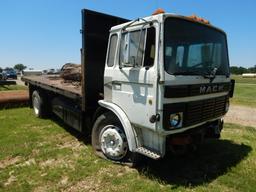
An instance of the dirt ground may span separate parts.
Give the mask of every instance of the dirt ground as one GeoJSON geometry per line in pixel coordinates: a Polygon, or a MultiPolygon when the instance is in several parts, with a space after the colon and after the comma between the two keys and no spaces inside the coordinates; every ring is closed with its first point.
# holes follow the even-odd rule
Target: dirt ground
{"type": "Polygon", "coordinates": [[[17,85],[23,85],[24,87],[25,84],[22,80],[21,82],[21,78],[22,77],[18,76],[16,82],[17,85]]]}
{"type": "Polygon", "coordinates": [[[224,117],[225,122],[233,123],[242,125],[256,127],[256,108],[246,107],[245,106],[231,105],[229,111],[225,117],[225,119],[224,117]]]}

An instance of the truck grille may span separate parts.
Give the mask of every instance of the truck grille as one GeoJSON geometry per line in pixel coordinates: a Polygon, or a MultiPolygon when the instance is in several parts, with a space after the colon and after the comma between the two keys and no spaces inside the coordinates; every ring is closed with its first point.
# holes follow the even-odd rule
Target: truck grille
{"type": "Polygon", "coordinates": [[[184,126],[189,126],[198,123],[214,118],[221,116],[225,114],[225,108],[227,97],[225,96],[223,97],[219,97],[217,98],[200,101],[194,102],[190,102],[186,104],[186,110],[184,116],[184,126]]]}
{"type": "Polygon", "coordinates": [[[228,96],[221,96],[223,97],[218,97],[216,98],[198,101],[187,102],[185,103],[165,104],[163,108],[164,109],[163,118],[163,124],[164,128],[169,130],[169,122],[170,114],[178,112],[183,112],[183,127],[187,127],[196,124],[200,123],[204,121],[219,117],[224,115],[225,114],[225,110],[227,99],[228,101],[228,96]]]}

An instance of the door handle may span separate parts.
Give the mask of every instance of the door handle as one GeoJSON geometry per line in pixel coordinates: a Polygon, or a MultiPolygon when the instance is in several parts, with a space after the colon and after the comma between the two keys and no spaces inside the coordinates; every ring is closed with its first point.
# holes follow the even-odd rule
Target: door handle
{"type": "Polygon", "coordinates": [[[121,85],[123,85],[119,82],[113,82],[113,89],[116,90],[121,90],[121,85]]]}

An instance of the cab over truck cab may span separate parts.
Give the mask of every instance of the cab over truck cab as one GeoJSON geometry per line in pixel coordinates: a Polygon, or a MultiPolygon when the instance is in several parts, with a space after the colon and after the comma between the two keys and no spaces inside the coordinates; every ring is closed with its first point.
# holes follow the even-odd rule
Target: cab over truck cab
{"type": "Polygon", "coordinates": [[[92,136],[92,145],[98,155],[114,161],[135,163],[138,153],[157,160],[162,157],[170,150],[176,152],[178,148],[199,143],[205,138],[211,137],[219,138],[223,125],[223,116],[227,113],[229,106],[229,98],[233,95],[234,83],[230,78],[229,65],[226,34],[221,30],[198,18],[192,18],[166,13],[162,13],[131,21],[87,10],[82,10],[82,47],[81,51],[82,73],[82,84],[80,90],[74,90],[66,89],[64,84],[57,86],[53,83],[27,77],[23,80],[29,84],[32,105],[37,116],[50,109],[67,123],[80,131],[84,130],[92,136]]]}

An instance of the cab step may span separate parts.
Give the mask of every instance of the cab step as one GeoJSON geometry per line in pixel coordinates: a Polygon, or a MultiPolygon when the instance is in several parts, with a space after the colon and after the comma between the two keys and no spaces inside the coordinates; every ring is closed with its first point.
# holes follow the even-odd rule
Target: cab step
{"type": "Polygon", "coordinates": [[[160,154],[158,154],[158,153],[144,147],[140,147],[136,149],[136,152],[146,156],[148,157],[156,160],[161,158],[160,154]]]}

